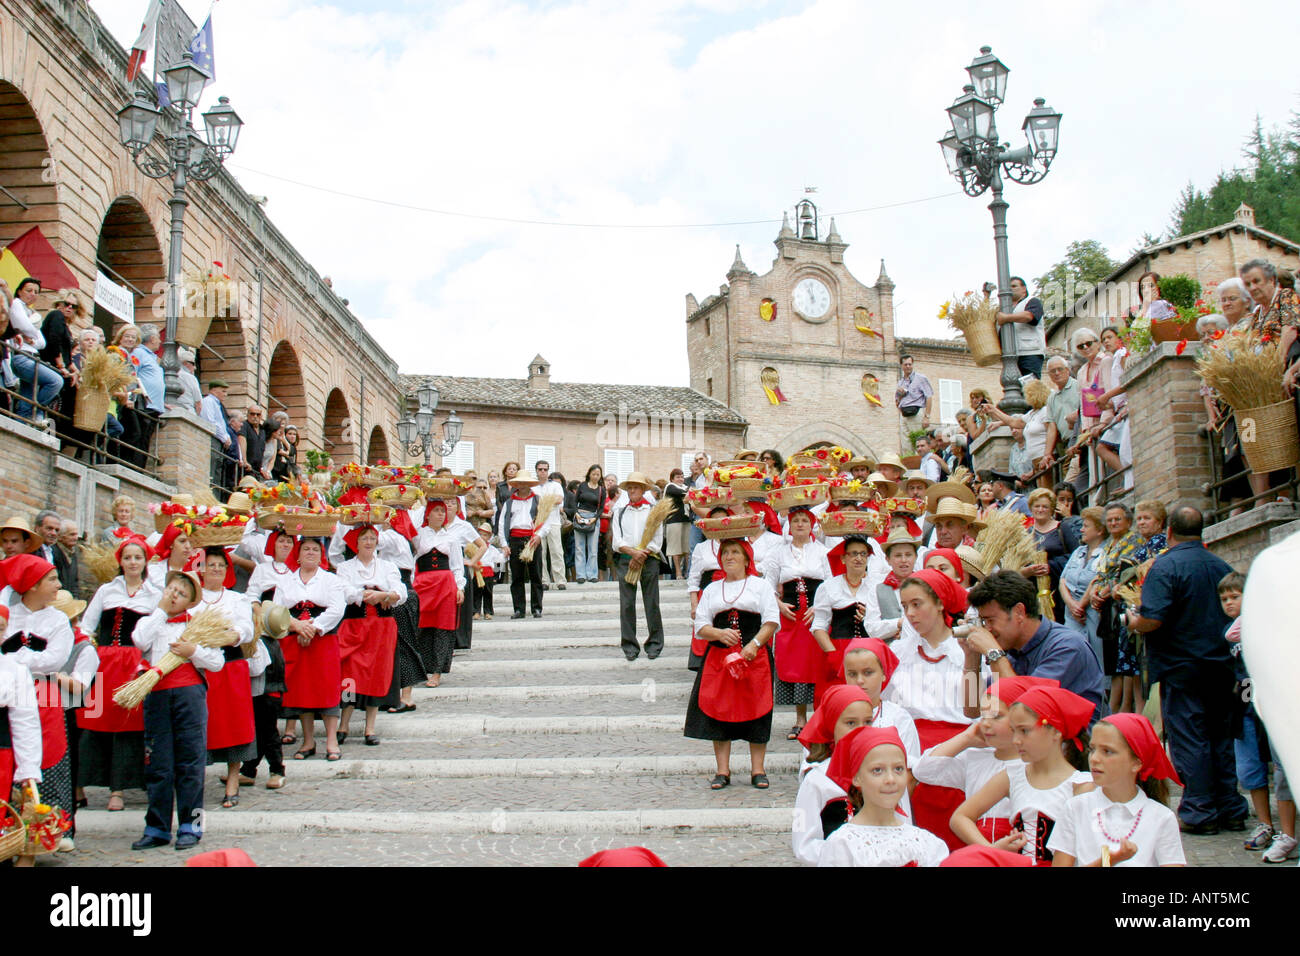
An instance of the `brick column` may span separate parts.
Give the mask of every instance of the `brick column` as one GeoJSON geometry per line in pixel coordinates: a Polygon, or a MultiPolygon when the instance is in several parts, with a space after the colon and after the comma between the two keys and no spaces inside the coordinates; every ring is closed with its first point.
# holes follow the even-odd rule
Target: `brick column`
{"type": "Polygon", "coordinates": [[[1212,503],[1201,487],[1211,481],[1210,444],[1197,431],[1206,419],[1203,401],[1199,393],[1201,381],[1195,370],[1196,345],[1191,343],[1182,356],[1175,354],[1175,343],[1160,343],[1154,350],[1133,360],[1126,370],[1124,378],[1129,403],[1135,501],[1154,498],[1170,506],[1179,501],[1190,501],[1205,509],[1212,503]]]}
{"type": "Polygon", "coordinates": [[[156,453],[160,459],[159,468],[160,479],[177,487],[178,491],[192,493],[197,489],[210,489],[210,461],[215,430],[214,426],[191,413],[177,409],[169,409],[162,415],[156,438],[156,453]]]}
{"type": "Polygon", "coordinates": [[[977,473],[993,470],[1004,472],[1008,471],[1010,452],[1015,444],[1010,428],[1004,425],[999,425],[983,432],[970,447],[973,462],[977,473]]]}

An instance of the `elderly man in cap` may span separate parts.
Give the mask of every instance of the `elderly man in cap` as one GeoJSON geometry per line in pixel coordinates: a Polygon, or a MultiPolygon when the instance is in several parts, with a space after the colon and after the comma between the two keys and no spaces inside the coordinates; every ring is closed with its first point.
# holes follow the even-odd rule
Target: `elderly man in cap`
{"type": "Polygon", "coordinates": [[[663,528],[661,523],[644,549],[640,546],[652,506],[645,494],[651,483],[641,472],[632,472],[619,487],[628,493],[628,504],[614,509],[610,520],[612,543],[619,583],[621,648],[628,662],[636,660],[642,649],[636,639],[636,623],[635,604],[637,585],[624,579],[630,570],[638,570],[646,619],[649,633],[644,648],[647,658],[653,660],[659,656],[664,646],[664,635],[660,611],[658,587],[663,548],[663,528]]]}
{"type": "Polygon", "coordinates": [[[999,508],[1005,510],[1012,510],[1026,517],[1031,516],[1025,494],[1015,490],[1017,479],[1015,475],[994,470],[990,470],[990,479],[999,508]]]}
{"type": "Polygon", "coordinates": [[[239,454],[239,449],[231,433],[230,422],[225,403],[229,388],[228,383],[220,379],[213,379],[208,383],[209,393],[202,399],[200,413],[202,418],[214,426],[215,430],[211,477],[219,498],[224,501],[235,484],[235,467],[239,454]]]}
{"type": "Polygon", "coordinates": [[[179,405],[186,410],[199,414],[202,400],[201,388],[195,373],[196,355],[193,350],[182,347],[177,350],[180,367],[177,374],[181,385],[181,394],[179,405]]]}

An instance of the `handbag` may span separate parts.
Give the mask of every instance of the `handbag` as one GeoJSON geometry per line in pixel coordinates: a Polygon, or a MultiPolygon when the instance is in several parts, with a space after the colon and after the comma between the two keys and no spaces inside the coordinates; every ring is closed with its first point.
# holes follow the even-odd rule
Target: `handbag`
{"type": "Polygon", "coordinates": [[[598,517],[594,511],[578,510],[573,519],[573,525],[577,530],[585,532],[591,531],[595,528],[598,517]]]}

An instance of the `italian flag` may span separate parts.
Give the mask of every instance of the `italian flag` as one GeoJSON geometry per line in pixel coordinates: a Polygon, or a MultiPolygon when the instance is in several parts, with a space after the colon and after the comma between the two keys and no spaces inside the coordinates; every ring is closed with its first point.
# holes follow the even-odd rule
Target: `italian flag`
{"type": "Polygon", "coordinates": [[[149,51],[154,45],[157,21],[162,10],[164,0],[150,0],[141,29],[140,35],[133,44],[129,58],[126,79],[128,84],[133,83],[140,71],[147,57],[149,51]]]}

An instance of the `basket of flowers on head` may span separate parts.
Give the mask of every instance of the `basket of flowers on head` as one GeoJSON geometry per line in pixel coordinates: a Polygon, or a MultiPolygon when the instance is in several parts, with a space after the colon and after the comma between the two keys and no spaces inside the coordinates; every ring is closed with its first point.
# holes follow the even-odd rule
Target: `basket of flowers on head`
{"type": "Polygon", "coordinates": [[[857,479],[848,479],[836,477],[829,480],[829,499],[833,502],[844,502],[853,503],[873,500],[876,496],[876,492],[870,484],[857,479]]]}
{"type": "Polygon", "coordinates": [[[876,537],[883,531],[888,520],[887,516],[875,511],[826,511],[819,520],[822,532],[828,537],[862,536],[869,537],[876,537]]]}
{"type": "Polygon", "coordinates": [[[411,508],[419,502],[423,497],[419,484],[402,484],[374,487],[367,493],[367,498],[370,502],[382,504],[398,508],[411,508]]]}
{"type": "Polygon", "coordinates": [[[714,466],[710,471],[714,484],[729,485],[736,479],[761,479],[769,476],[769,469],[766,463],[739,460],[722,462],[714,466]]]}
{"type": "Polygon", "coordinates": [[[366,524],[381,524],[389,521],[393,515],[395,509],[385,504],[351,504],[339,506],[337,517],[340,523],[350,526],[366,524]]]}
{"type": "Polygon", "coordinates": [[[707,509],[718,507],[731,507],[738,503],[739,499],[733,490],[727,485],[712,485],[701,488],[694,489],[687,493],[686,500],[691,506],[707,509]]]}
{"type": "Polygon", "coordinates": [[[764,515],[756,513],[741,514],[699,519],[697,526],[707,539],[722,539],[747,537],[762,529],[764,522],[764,515]]]}
{"type": "Polygon", "coordinates": [[[771,490],[768,496],[770,505],[774,510],[783,511],[798,507],[812,507],[828,500],[829,488],[826,483],[816,483],[812,484],[786,484],[771,490]]]}

